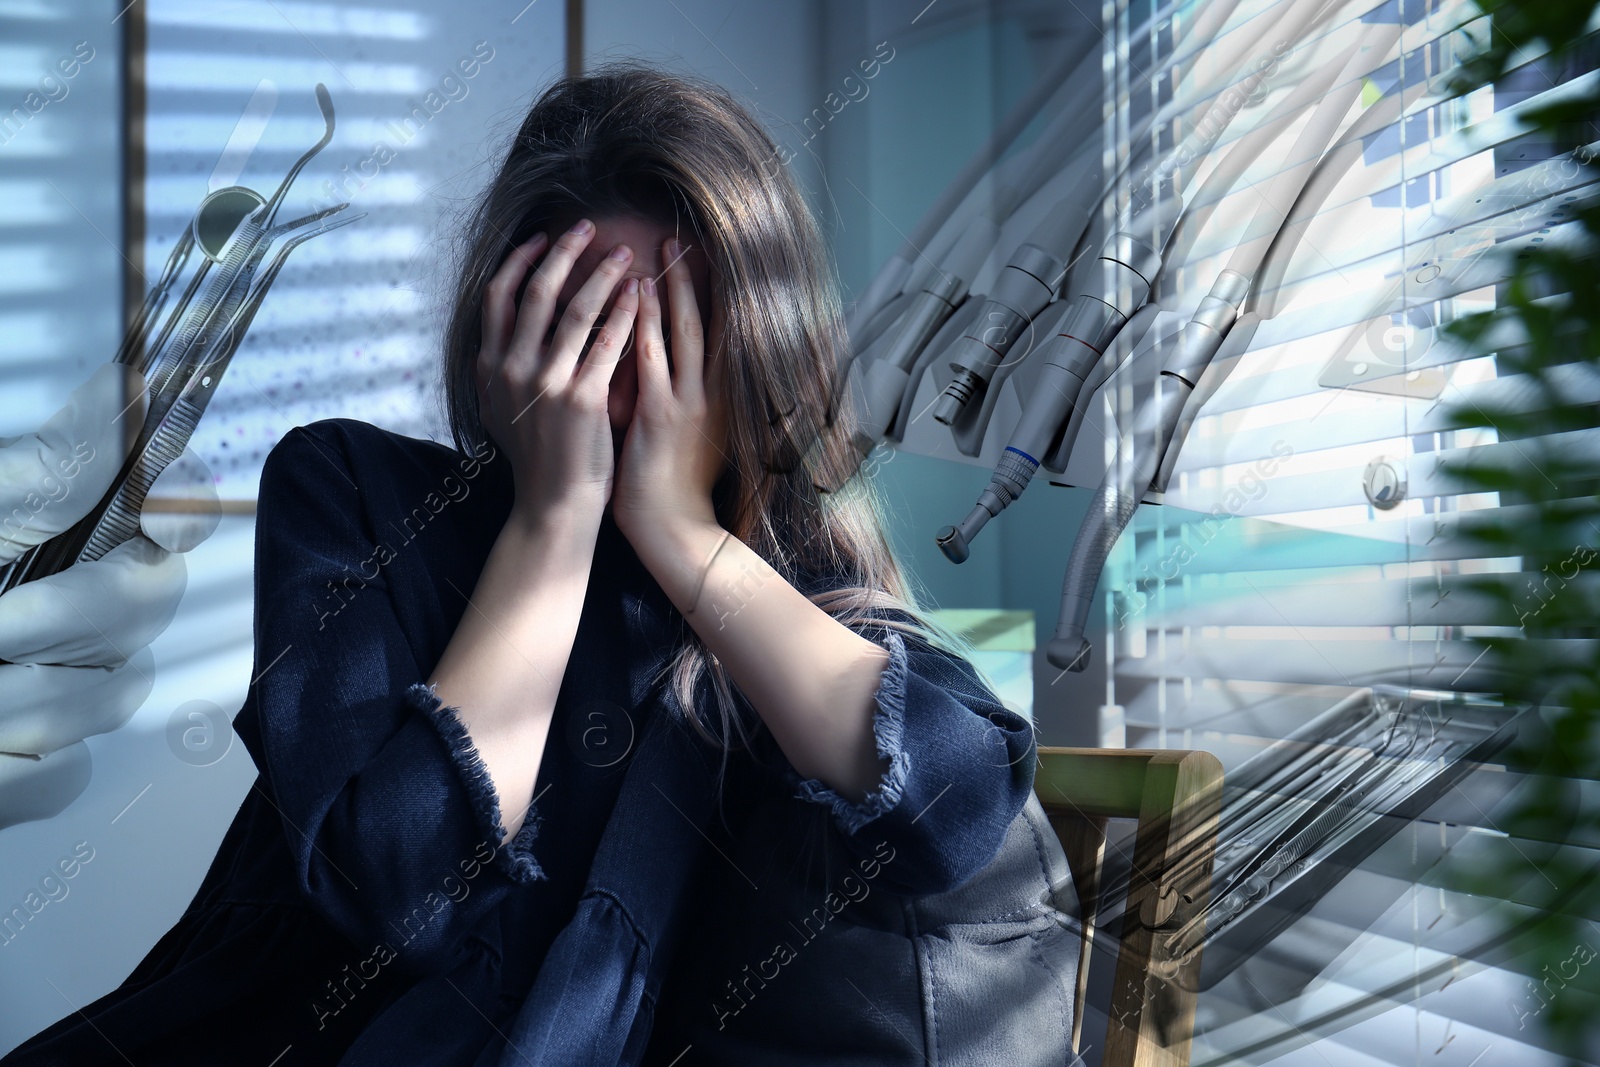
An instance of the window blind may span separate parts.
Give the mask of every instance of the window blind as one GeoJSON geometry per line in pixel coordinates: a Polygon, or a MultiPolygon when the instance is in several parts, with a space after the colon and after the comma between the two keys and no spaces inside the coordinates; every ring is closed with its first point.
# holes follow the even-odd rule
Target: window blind
{"type": "MultiPolygon", "coordinates": [[[[1496,680],[1473,637],[1512,632],[1502,607],[1473,589],[1474,575],[1519,573],[1520,557],[1488,558],[1471,531],[1534,519],[1534,508],[1450,474],[1455,463],[1496,463],[1530,479],[1547,477],[1537,459],[1548,446],[1577,463],[1600,461],[1600,431],[1578,428],[1531,443],[1486,430],[1451,429],[1451,409],[1492,406],[1535,416],[1552,399],[1533,381],[1503,371],[1501,357],[1529,341],[1510,326],[1470,350],[1439,331],[1462,314],[1494,308],[1512,256],[1529,247],[1571,244],[1580,236],[1571,211],[1600,196],[1595,172],[1529,137],[1528,112],[1592,87],[1594,71],[1558,68],[1529,53],[1503,84],[1459,98],[1435,89],[1491,26],[1470,4],[1412,3],[1350,6],[1351,18],[1397,17],[1406,23],[1397,61],[1373,73],[1351,122],[1394,86],[1426,85],[1394,120],[1363,139],[1361,157],[1318,209],[1283,280],[1277,313],[1224,355],[1228,377],[1199,411],[1158,506],[1141,506],[1103,575],[1099,593],[1109,634],[1105,742],[1136,747],[1207,748],[1233,772],[1330,707],[1385,686],[1468,693],[1494,690],[1496,680]]],[[[1505,909],[1523,906],[1513,885],[1493,903],[1445,888],[1449,865],[1506,866],[1495,857],[1557,847],[1589,854],[1600,841],[1535,842],[1506,837],[1493,815],[1521,783],[1491,760],[1405,825],[1266,947],[1203,990],[1191,1063],[1558,1064],[1537,1023],[1536,979],[1497,936],[1505,909]]],[[[1104,390],[1063,481],[1093,485],[1142,391],[1131,373],[1104,390]]],[[[1559,367],[1553,379],[1566,403],[1600,403],[1600,374],[1584,363],[1559,367]]],[[[1215,274],[1238,233],[1216,224],[1195,248],[1193,275],[1215,274]]],[[[1587,638],[1550,639],[1553,655],[1590,663],[1600,650],[1587,638]]],[[[1571,784],[1576,803],[1594,793],[1588,782],[1571,784]]]]}

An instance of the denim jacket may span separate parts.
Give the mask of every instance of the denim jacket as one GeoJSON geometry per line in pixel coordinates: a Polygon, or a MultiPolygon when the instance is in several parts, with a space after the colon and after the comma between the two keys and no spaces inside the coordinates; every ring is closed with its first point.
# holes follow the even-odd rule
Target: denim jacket
{"type": "MultiPolygon", "coordinates": [[[[525,823],[506,845],[499,799],[461,721],[426,682],[457,626],[512,502],[509,466],[502,456],[474,456],[343,418],[292,429],[266,459],[258,504],[254,680],[233,725],[260,772],[189,907],[120,987],[23,1044],[0,1064],[271,1061],[304,1064],[488,1067],[521,1059],[506,1040],[552,946],[577,910],[637,739],[660,717],[684,714],[658,674],[688,628],[608,516],[601,526],[585,602],[525,823]]],[[[659,992],[643,1010],[650,1040],[639,1063],[1063,1064],[1074,1060],[1068,1047],[1078,943],[1057,911],[1071,894],[1064,858],[1032,793],[1033,741],[1027,722],[1001,705],[964,660],[883,627],[861,629],[890,652],[873,715],[877,750],[890,760],[884,781],[857,804],[796,773],[764,730],[753,749],[730,752],[718,814],[691,866],[694,881],[659,992]]],[[[631,984],[639,961],[598,946],[584,965],[631,984]]],[[[647,876],[614,891],[619,911],[648,901],[653,886],[647,876]]],[[[837,578],[808,576],[803,592],[825,588],[837,578]]]]}

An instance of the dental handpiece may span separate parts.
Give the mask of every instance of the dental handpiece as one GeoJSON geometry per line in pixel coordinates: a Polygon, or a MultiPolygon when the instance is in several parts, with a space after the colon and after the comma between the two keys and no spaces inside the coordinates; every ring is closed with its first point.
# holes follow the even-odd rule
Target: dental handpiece
{"type": "MultiPolygon", "coordinates": [[[[912,264],[937,259],[965,228],[967,216],[982,210],[1002,221],[1063,167],[1061,156],[1082,145],[1102,120],[1097,103],[1101,90],[1099,64],[1079,62],[1071,72],[1051,71],[1024,103],[1031,105],[1042,94],[1050,105],[1025,111],[1020,103],[1006,119],[1007,143],[1016,135],[1013,125],[1019,117],[1056,116],[1029,146],[1000,162],[1000,133],[975,156],[876,276],[851,315],[852,326],[867,319],[906,284],[917,285],[926,271],[912,264]]],[[[1120,160],[1103,182],[1106,192],[1140,161],[1149,146],[1148,131],[1196,106],[1197,101],[1222,94],[1235,87],[1231,73],[1218,80],[1215,73],[1197,87],[1189,76],[1204,53],[1208,52],[1237,5],[1236,0],[1217,0],[1202,7],[1186,33],[1185,45],[1145,73],[1150,82],[1174,78],[1180,85],[1171,100],[1139,119],[1128,137],[1134,153],[1120,160]]],[[[1232,39],[1212,65],[1213,69],[1232,72],[1250,50],[1256,49],[1287,12],[1280,5],[1252,15],[1228,34],[1232,39]]],[[[1154,26],[1178,14],[1180,2],[1152,11],[1144,21],[1154,26]]],[[[1306,24],[1313,25],[1333,9],[1327,6],[1306,24]]]]}
{"type": "MultiPolygon", "coordinates": [[[[1191,418],[1189,400],[1230,330],[1250,289],[1255,267],[1267,253],[1239,247],[1184,330],[1157,381],[1156,392],[1136,416],[1130,456],[1124,456],[1108,471],[1077,537],[1063,583],[1062,602],[1056,633],[1047,646],[1047,659],[1055,666],[1078,673],[1089,666],[1090,646],[1084,634],[1100,574],[1114,544],[1126,528],[1140,500],[1153,483],[1165,487],[1162,468],[1171,469],[1165,458],[1174,455],[1191,418]]],[[[1321,158],[1358,83],[1353,80],[1339,92],[1327,95],[1313,111],[1311,120],[1290,149],[1290,161],[1321,158]]],[[[1249,134],[1219,167],[1232,181],[1244,168],[1230,166],[1231,158],[1259,146],[1249,134]]],[[[1384,54],[1399,34],[1392,30],[1379,32],[1372,51],[1384,54]]],[[[1298,173],[1292,166],[1277,182],[1298,179],[1302,189],[1316,172],[1298,173]]],[[[1358,52],[1357,44],[1341,52],[1341,72],[1358,52]]],[[[1270,196],[1256,213],[1257,221],[1274,213],[1270,196]]],[[[1288,98],[1301,108],[1309,101],[1307,94],[1295,92],[1288,98]]]]}
{"type": "Polygon", "coordinates": [[[975,218],[964,236],[889,329],[895,331],[891,344],[879,357],[871,361],[855,360],[850,364],[850,389],[857,415],[854,445],[857,453],[864,458],[892,426],[918,356],[967,296],[968,287],[994,245],[999,230],[986,215],[975,218]]]}
{"type": "Polygon", "coordinates": [[[972,331],[959,338],[946,356],[954,378],[933,405],[932,418],[945,425],[952,425],[965,407],[984,392],[1011,348],[1033,324],[1034,319],[1054,299],[1064,277],[1071,252],[1090,221],[1077,196],[1066,196],[1053,205],[1041,226],[1017,248],[986,297],[972,331]]]}
{"type": "MultiPolygon", "coordinates": [[[[1092,109],[1065,107],[1031,145],[1002,165],[995,165],[980,181],[971,174],[972,162],[935,209],[928,212],[904,248],[884,266],[850,316],[852,338],[862,338],[866,322],[900,297],[894,296],[906,282],[924,289],[935,288],[939,279],[930,276],[935,259],[941,255],[960,220],[976,209],[993,213],[996,218],[1009,218],[1013,208],[1060,169],[1059,154],[1082,141],[1084,128],[1100,120],[1092,109]],[[945,208],[958,188],[966,189],[954,210],[945,215],[945,208]],[[913,252],[927,268],[914,270],[911,260],[913,252]],[[1020,172],[1013,180],[1003,178],[1010,170],[1020,172]],[[930,229],[937,230],[931,238],[925,237],[930,229]],[[925,242],[926,251],[917,250],[925,242]]],[[[937,419],[950,425],[967,400],[987,386],[992,370],[985,374],[985,358],[977,350],[954,359],[958,376],[939,401],[937,419]]],[[[1203,47],[1226,21],[1236,5],[1229,0],[1205,6],[1192,28],[1193,35],[1184,49],[1163,61],[1155,76],[1159,77],[1171,70],[1185,79],[1203,47]]],[[[1145,131],[1155,123],[1170,121],[1181,109],[1193,106],[1193,100],[1181,95],[1142,119],[1130,139],[1136,149],[1131,157],[1125,157],[1098,197],[1079,191],[1074,198],[1096,203],[1110,193],[1118,180],[1144,155],[1145,131]]],[[[1248,26],[1238,28],[1218,68],[1231,71],[1251,48],[1258,48],[1260,38],[1291,14],[1286,10],[1269,9],[1264,15],[1253,16],[1248,26]]],[[[987,336],[994,337],[1028,328],[1031,319],[1003,299],[979,317],[987,336]]],[[[1092,65],[1083,65],[1063,81],[1059,70],[1042,80],[1035,95],[1052,96],[1046,87],[1054,85],[1053,93],[1072,99],[1090,91],[1086,78],[1095,73],[1092,65]]],[[[1241,85],[1231,85],[1225,76],[1220,84],[1206,86],[1200,97],[1238,93],[1258,83],[1261,71],[1253,70],[1241,85]]],[[[1315,12],[1287,20],[1302,32],[1322,18],[1333,6],[1325,4],[1315,12]]],[[[1224,130],[1226,123],[1208,123],[1202,149],[1224,130]]],[[[1017,109],[1009,116],[1007,130],[1020,113],[1017,109]]],[[[1097,168],[1088,183],[1101,183],[1097,168]]],[[[1012,265],[1026,271],[1029,265],[1019,263],[1012,265]]],[[[854,347],[858,354],[864,347],[864,342],[854,347]]],[[[991,366],[1004,365],[990,359],[991,366]]]]}
{"type": "Polygon", "coordinates": [[[959,525],[943,527],[935,538],[942,552],[954,563],[964,562],[970,555],[970,542],[985,524],[1021,495],[1072,412],[1084,382],[1090,377],[1105,351],[1130,316],[1144,304],[1161,261],[1157,250],[1131,234],[1119,232],[1109,237],[1095,265],[1099,286],[1089,286],[1068,302],[1053,328],[1053,334],[1034,357],[1042,362],[1040,376],[1009,443],[976,505],[959,525]]]}

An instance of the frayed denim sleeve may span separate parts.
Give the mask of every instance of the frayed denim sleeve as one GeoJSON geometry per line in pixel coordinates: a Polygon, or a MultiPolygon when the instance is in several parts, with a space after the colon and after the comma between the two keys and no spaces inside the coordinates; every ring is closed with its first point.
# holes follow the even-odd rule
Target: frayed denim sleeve
{"type": "MultiPolygon", "coordinates": [[[[417,682],[405,689],[404,700],[438,730],[467,792],[479,831],[489,840],[502,841],[506,833],[498,796],[491,777],[455,707],[443,704],[434,687],[428,683],[417,682]]],[[[519,885],[547,878],[534,856],[531,847],[538,834],[542,816],[531,803],[517,834],[498,853],[503,859],[502,870],[519,885]]]]}
{"type": "Polygon", "coordinates": [[[861,859],[881,861],[884,884],[905,895],[950,891],[970,880],[997,855],[1010,824],[1020,812],[1033,787],[1035,752],[1033,731],[1027,720],[1003,705],[966,660],[889,627],[871,627],[859,632],[887,649],[889,657],[874,695],[873,726],[876,752],[889,763],[877,785],[860,801],[850,801],[818,779],[803,779],[773,743],[779,773],[795,790],[795,799],[826,806],[849,849],[861,859]]]}
{"type": "Polygon", "coordinates": [[[900,803],[905,787],[910,758],[905,746],[904,725],[908,656],[903,638],[892,630],[888,635],[889,659],[874,695],[873,730],[877,755],[890,763],[878,784],[860,801],[850,801],[817,779],[797,780],[799,798],[824,804],[831,809],[841,830],[847,834],[853,834],[900,803]]]}
{"type": "Polygon", "coordinates": [[[269,452],[261,477],[255,557],[255,672],[241,715],[251,718],[252,755],[280,815],[300,891],[313,908],[356,944],[401,946],[396,966],[422,974],[447,965],[465,935],[510,892],[547,877],[532,853],[541,825],[535,804],[512,841],[503,844],[505,829],[497,791],[456,710],[441,703],[403,630],[383,570],[330,602],[355,562],[370,557],[374,542],[358,481],[374,474],[351,466],[347,430],[332,420],[293,429],[269,452]]]}

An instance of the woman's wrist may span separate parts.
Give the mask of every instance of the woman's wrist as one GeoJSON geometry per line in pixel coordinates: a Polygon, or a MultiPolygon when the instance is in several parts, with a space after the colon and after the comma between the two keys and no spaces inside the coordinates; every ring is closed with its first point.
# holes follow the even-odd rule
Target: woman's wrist
{"type": "Polygon", "coordinates": [[[537,559],[540,569],[571,570],[579,566],[586,568],[592,559],[603,512],[598,508],[542,506],[514,504],[502,529],[499,540],[512,552],[531,555],[537,559]]]}
{"type": "Polygon", "coordinates": [[[693,614],[698,604],[704,602],[709,579],[724,545],[732,536],[716,520],[684,520],[655,524],[651,536],[632,541],[640,559],[679,611],[687,616],[693,614]]]}
{"type": "Polygon", "coordinates": [[[566,539],[596,532],[600,526],[604,510],[604,500],[556,502],[537,501],[519,496],[514,501],[504,525],[522,535],[547,538],[566,539]]]}

